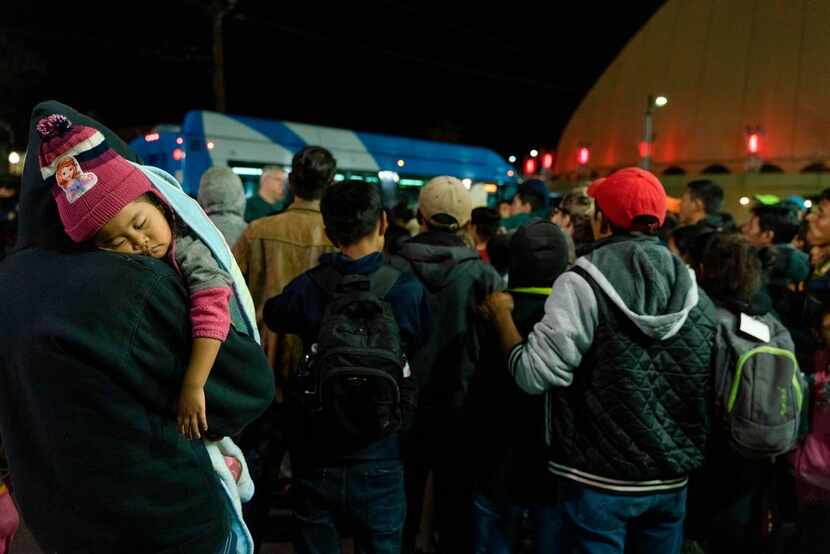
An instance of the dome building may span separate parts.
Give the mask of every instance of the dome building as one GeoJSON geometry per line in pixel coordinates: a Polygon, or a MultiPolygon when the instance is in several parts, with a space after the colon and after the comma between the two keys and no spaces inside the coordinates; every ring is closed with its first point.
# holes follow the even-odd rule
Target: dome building
{"type": "Polygon", "coordinates": [[[567,179],[606,174],[620,167],[643,164],[643,157],[650,154],[650,167],[671,189],[703,173],[721,181],[729,196],[776,191],[767,189],[784,186],[790,192],[806,194],[830,184],[825,175],[830,163],[830,3],[822,0],[668,0],[626,46],[589,91],[567,125],[559,141],[556,173],[567,179]],[[650,111],[652,133],[649,140],[645,112],[650,111]],[[669,100],[662,108],[653,103],[659,95],[669,100]]]}

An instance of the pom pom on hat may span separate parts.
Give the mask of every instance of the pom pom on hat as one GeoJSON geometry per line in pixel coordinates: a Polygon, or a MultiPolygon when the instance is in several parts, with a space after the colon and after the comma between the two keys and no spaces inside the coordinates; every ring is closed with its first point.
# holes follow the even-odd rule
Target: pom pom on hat
{"type": "Polygon", "coordinates": [[[36,126],[38,133],[44,138],[50,138],[59,136],[65,133],[72,125],[70,120],[65,116],[58,114],[53,114],[39,120],[36,126]]]}

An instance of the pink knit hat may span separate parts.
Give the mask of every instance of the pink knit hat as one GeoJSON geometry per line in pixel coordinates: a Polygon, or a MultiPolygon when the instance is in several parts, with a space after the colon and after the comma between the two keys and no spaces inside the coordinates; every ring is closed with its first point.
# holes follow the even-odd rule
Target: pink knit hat
{"type": "Polygon", "coordinates": [[[125,206],[145,193],[153,192],[152,184],[139,169],[117,154],[107,143],[102,133],[94,128],[73,124],[63,115],[53,114],[40,120],[36,127],[42,138],[39,154],[39,162],[43,179],[52,186],[52,190],[65,231],[74,242],[82,242],[91,238],[125,206]]]}

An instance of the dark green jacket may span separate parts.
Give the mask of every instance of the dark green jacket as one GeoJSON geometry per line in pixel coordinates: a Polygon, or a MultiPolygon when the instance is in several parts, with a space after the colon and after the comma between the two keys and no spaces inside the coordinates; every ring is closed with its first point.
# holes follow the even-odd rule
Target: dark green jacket
{"type": "Polygon", "coordinates": [[[577,260],[573,269],[557,278],[543,318],[533,329],[527,341],[511,350],[508,364],[518,384],[529,393],[549,391],[548,441],[551,448],[549,470],[558,476],[616,493],[651,494],[684,487],[688,473],[700,465],[709,428],[709,405],[706,395],[710,382],[710,360],[714,343],[715,318],[712,303],[696,284],[690,270],[651,236],[620,234],[599,243],[592,253],[577,260]]]}
{"type": "Polygon", "coordinates": [[[415,274],[426,288],[434,329],[428,341],[418,352],[414,361],[420,393],[421,407],[457,412],[463,405],[469,383],[479,361],[480,344],[475,307],[490,293],[504,288],[503,280],[490,265],[482,262],[478,253],[464,246],[463,241],[453,233],[429,230],[405,242],[397,255],[391,258],[391,265],[415,274]]]}
{"type": "Polygon", "coordinates": [[[269,204],[257,194],[255,194],[247,200],[245,208],[244,220],[249,223],[257,219],[270,216],[275,215],[281,212],[282,202],[278,202],[273,204],[269,204]]]}
{"type": "MultiPolygon", "coordinates": [[[[45,223],[37,233],[23,233],[20,248],[0,263],[0,427],[22,515],[44,551],[67,553],[155,552],[202,553],[215,551],[228,534],[229,515],[203,442],[186,440],[176,432],[175,405],[192,344],[187,290],[180,276],[167,263],[144,256],[131,256],[72,247],[56,235],[49,237],[45,229],[61,230],[45,223]]],[[[205,388],[209,429],[218,436],[235,434],[265,410],[275,394],[272,372],[258,344],[232,330],[223,346],[205,388]]],[[[57,216],[51,194],[40,178],[36,155],[26,161],[20,228],[37,230],[36,220],[57,216]]],[[[64,113],[74,122],[101,127],[66,107],[54,102],[34,108],[33,120],[50,113],[64,113]]],[[[30,134],[30,151],[37,152],[39,136],[30,134]]],[[[122,142],[110,139],[120,151],[129,154],[122,142]]]]}

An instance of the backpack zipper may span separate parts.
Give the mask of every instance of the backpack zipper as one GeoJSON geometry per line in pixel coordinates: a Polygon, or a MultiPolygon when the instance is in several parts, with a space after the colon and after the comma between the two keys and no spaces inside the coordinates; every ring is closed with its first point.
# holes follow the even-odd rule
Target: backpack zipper
{"type": "Polygon", "coordinates": [[[769,346],[760,346],[749,351],[740,356],[736,365],[735,375],[732,384],[727,408],[727,412],[731,413],[735,404],[742,375],[744,365],[753,354],[764,353],[786,357],[792,361],[794,366],[792,377],[792,384],[796,394],[797,410],[801,412],[803,397],[800,384],[797,375],[799,368],[796,358],[793,352],[787,350],[769,346]]]}

